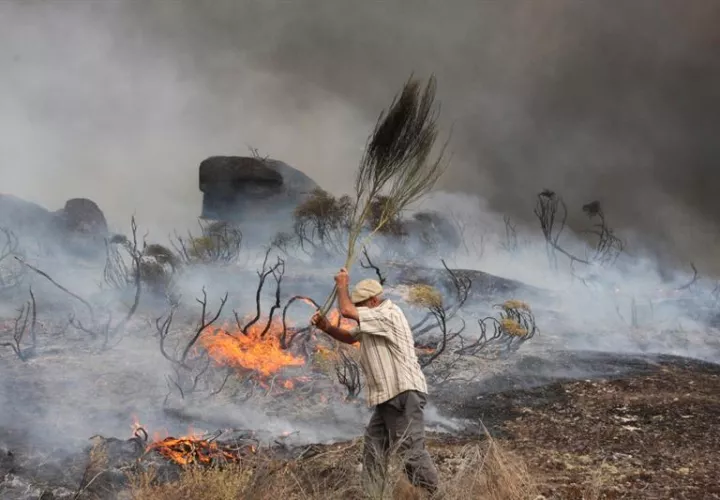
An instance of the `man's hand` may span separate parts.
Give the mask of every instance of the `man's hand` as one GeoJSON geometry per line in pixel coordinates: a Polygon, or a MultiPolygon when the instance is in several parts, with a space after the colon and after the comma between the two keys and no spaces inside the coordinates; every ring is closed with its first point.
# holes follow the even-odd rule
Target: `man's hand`
{"type": "Polygon", "coordinates": [[[326,316],[322,315],[318,310],[313,316],[311,320],[311,324],[322,331],[327,332],[328,328],[331,326],[329,321],[326,316]]]}
{"type": "Polygon", "coordinates": [[[327,318],[318,311],[312,316],[311,322],[314,326],[326,333],[338,341],[348,344],[353,344],[358,341],[350,332],[342,328],[332,325],[327,318]]]}
{"type": "Polygon", "coordinates": [[[335,277],[335,281],[337,286],[337,295],[338,305],[341,315],[346,318],[352,319],[359,322],[359,316],[356,307],[351,301],[351,300],[348,288],[349,280],[349,275],[346,268],[342,268],[335,277]]]}
{"type": "Polygon", "coordinates": [[[335,276],[335,281],[338,288],[347,289],[349,282],[349,276],[348,272],[346,268],[342,268],[335,276]]]}

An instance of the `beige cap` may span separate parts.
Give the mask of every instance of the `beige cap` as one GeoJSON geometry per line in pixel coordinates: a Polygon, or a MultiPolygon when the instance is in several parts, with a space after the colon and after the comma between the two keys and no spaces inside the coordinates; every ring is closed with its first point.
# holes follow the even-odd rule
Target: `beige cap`
{"type": "Polygon", "coordinates": [[[371,279],[365,279],[357,283],[353,289],[350,296],[352,304],[356,304],[383,293],[383,287],[377,280],[371,279]]]}

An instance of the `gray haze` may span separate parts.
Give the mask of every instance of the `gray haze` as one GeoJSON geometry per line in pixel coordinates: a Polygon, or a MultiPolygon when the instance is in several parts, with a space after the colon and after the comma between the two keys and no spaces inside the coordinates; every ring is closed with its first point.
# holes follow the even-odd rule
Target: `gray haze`
{"type": "Polygon", "coordinates": [[[601,199],[611,220],[659,255],[709,263],[718,242],[719,199],[716,194],[720,148],[715,136],[720,124],[720,1],[636,0],[629,2],[550,0],[485,1],[301,2],[277,1],[83,1],[70,2],[9,1],[0,3],[0,68],[0,140],[2,189],[57,209],[69,197],[86,196],[97,200],[113,224],[122,226],[133,211],[161,232],[185,223],[200,213],[196,166],[207,155],[244,153],[248,144],[298,167],[332,190],[347,191],[366,136],[378,113],[411,72],[437,75],[446,131],[453,124],[454,164],[443,185],[486,197],[489,209],[531,219],[534,193],[546,187],[560,191],[576,213],[584,202],[601,199]]]}

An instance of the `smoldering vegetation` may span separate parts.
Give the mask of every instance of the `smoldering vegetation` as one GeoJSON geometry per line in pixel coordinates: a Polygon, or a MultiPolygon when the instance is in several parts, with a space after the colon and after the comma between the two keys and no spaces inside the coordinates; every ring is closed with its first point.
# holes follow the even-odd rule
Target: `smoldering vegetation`
{"type": "MultiPolygon", "coordinates": [[[[309,317],[331,291],[333,273],[346,262],[352,200],[316,190],[292,211],[291,230],[271,237],[263,247],[246,247],[242,226],[222,221],[200,221],[195,232],[170,234],[168,245],[158,244],[134,216],[124,233],[71,231],[63,224],[64,239],[6,227],[3,257],[4,297],[2,423],[4,447],[13,450],[17,484],[54,485],[56,493],[90,491],[78,453],[90,436],[132,438],[124,447],[141,450],[152,444],[153,465],[203,462],[205,456],[232,461],[266,445],[275,453],[303,453],[301,444],[354,437],[368,417],[361,401],[363,382],[354,347],[338,347],[307,326],[309,317]],[[214,429],[225,429],[217,450],[210,445],[214,429]],[[39,474],[38,460],[55,465],[39,474]],[[183,439],[153,435],[157,429],[183,439]]],[[[404,212],[392,214],[372,239],[357,249],[358,262],[352,269],[353,278],[375,277],[385,284],[388,297],[401,303],[413,325],[419,357],[438,405],[459,399],[469,388],[486,386],[491,391],[540,385],[559,379],[604,376],[623,372],[626,355],[676,354],[717,361],[719,350],[713,315],[717,307],[717,283],[689,269],[660,276],[647,258],[638,258],[617,234],[599,202],[586,203],[587,234],[577,236],[565,224],[568,207],[560,194],[545,189],[536,196],[536,227],[525,226],[473,206],[471,199],[434,191],[404,212]],[[598,362],[581,352],[595,350],[617,360],[613,363],[598,362]],[[561,356],[568,349],[579,354],[561,356]]],[[[470,423],[431,408],[428,427],[458,433],[470,423]]],[[[360,235],[378,230],[378,218],[390,200],[380,197],[370,200],[360,235]]],[[[114,457],[113,475],[138,457],[126,450],[114,457]]]]}
{"type": "MultiPolygon", "coordinates": [[[[126,231],[110,234],[98,206],[90,201],[67,203],[61,213],[46,213],[13,198],[3,201],[28,216],[6,218],[1,263],[4,296],[2,424],[4,446],[14,451],[7,491],[64,491],[80,494],[91,490],[78,453],[90,434],[106,446],[107,436],[132,436],[110,467],[120,486],[126,465],[137,460],[136,452],[152,451],[149,466],[236,460],[262,446],[304,454],[298,444],[354,437],[367,417],[360,401],[363,383],[355,349],[338,347],[308,327],[308,318],[331,290],[331,275],[347,261],[350,230],[358,230],[354,278],[375,277],[385,285],[389,297],[401,303],[412,322],[420,361],[437,402],[443,406],[462,399],[470,387],[485,387],[489,392],[547,384],[555,380],[607,376],[632,370],[634,355],[680,354],[717,361],[717,283],[694,271],[658,274],[651,260],[636,256],[614,229],[600,202],[589,202],[581,208],[587,220],[587,232],[578,236],[566,224],[570,209],[560,194],[546,189],[536,194],[535,228],[493,215],[475,199],[441,192],[430,193],[403,211],[392,210],[392,196],[366,197],[366,217],[353,219],[354,197],[336,197],[318,188],[291,210],[291,221],[279,221],[274,213],[257,212],[252,241],[265,237],[265,246],[247,246],[243,226],[224,221],[199,221],[196,231],[168,235],[169,244],[161,244],[132,216],[126,231]],[[163,429],[175,436],[187,433],[190,425],[194,432],[180,439],[157,436],[152,429],[163,429]],[[272,226],[292,228],[269,237],[262,233],[272,226]],[[582,351],[610,352],[605,363],[582,351]],[[224,434],[206,436],[201,432],[224,429],[224,434]],[[209,444],[222,436],[220,449],[209,444]]],[[[469,423],[430,408],[428,426],[457,433],[469,423]]]]}
{"type": "MultiPolygon", "coordinates": [[[[479,386],[494,391],[621,373],[637,360],[669,354],[719,361],[716,311],[720,295],[710,256],[716,233],[709,171],[717,156],[712,137],[716,59],[708,56],[717,8],[703,1],[681,11],[671,2],[636,2],[618,14],[592,2],[457,4],[456,9],[429,6],[410,17],[400,3],[304,8],[282,2],[247,5],[223,1],[207,5],[184,2],[85,4],[4,3],[0,35],[12,49],[1,56],[10,77],[2,82],[6,190],[59,211],[3,194],[0,239],[1,336],[0,437],[5,491],[33,498],[48,490],[72,498],[90,494],[96,477],[124,484],[126,467],[151,454],[153,466],[236,462],[262,448],[290,455],[309,443],[355,437],[368,416],[361,402],[363,383],[355,348],[338,347],[308,326],[308,318],[332,293],[332,274],[351,262],[353,279],[376,276],[407,312],[416,335],[418,357],[433,390],[428,426],[455,433],[469,426],[446,409],[479,386]],[[364,177],[337,165],[370,165],[363,158],[405,158],[382,140],[363,142],[381,107],[412,70],[437,74],[444,105],[439,127],[453,123],[453,164],[434,192],[397,190],[417,178],[411,169],[390,170],[383,189],[360,190],[384,178],[368,167],[364,177]],[[287,220],[270,210],[246,207],[245,223],[194,219],[199,210],[196,166],[209,155],[245,152],[247,140],[258,161],[284,160],[316,179],[319,186],[296,205],[283,207],[287,220]],[[118,461],[94,474],[80,450],[94,434],[94,441],[119,447],[118,461]]],[[[431,151],[412,139],[406,150],[431,151]]],[[[422,119],[411,137],[423,136],[422,119]]],[[[405,136],[390,133],[390,144],[405,136]]]]}

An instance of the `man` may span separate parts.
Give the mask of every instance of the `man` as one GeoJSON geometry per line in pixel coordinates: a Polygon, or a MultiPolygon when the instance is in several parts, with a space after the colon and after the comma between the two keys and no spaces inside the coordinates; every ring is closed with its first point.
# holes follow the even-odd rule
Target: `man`
{"type": "Polygon", "coordinates": [[[405,316],[399,307],[387,299],[382,299],[383,287],[379,282],[371,279],[359,281],[350,295],[348,290],[349,276],[344,268],[335,277],[339,310],[342,316],[357,321],[358,326],[349,331],[332,325],[318,312],[313,316],[312,323],[318,328],[339,341],[349,344],[360,342],[360,363],[365,375],[367,404],[375,409],[365,433],[363,467],[366,478],[372,481],[382,481],[386,466],[387,455],[391,448],[397,450],[405,462],[405,472],[412,483],[434,493],[438,485],[438,474],[431,457],[425,448],[424,421],[424,408],[427,401],[427,385],[415,353],[412,333],[405,316]]]}

